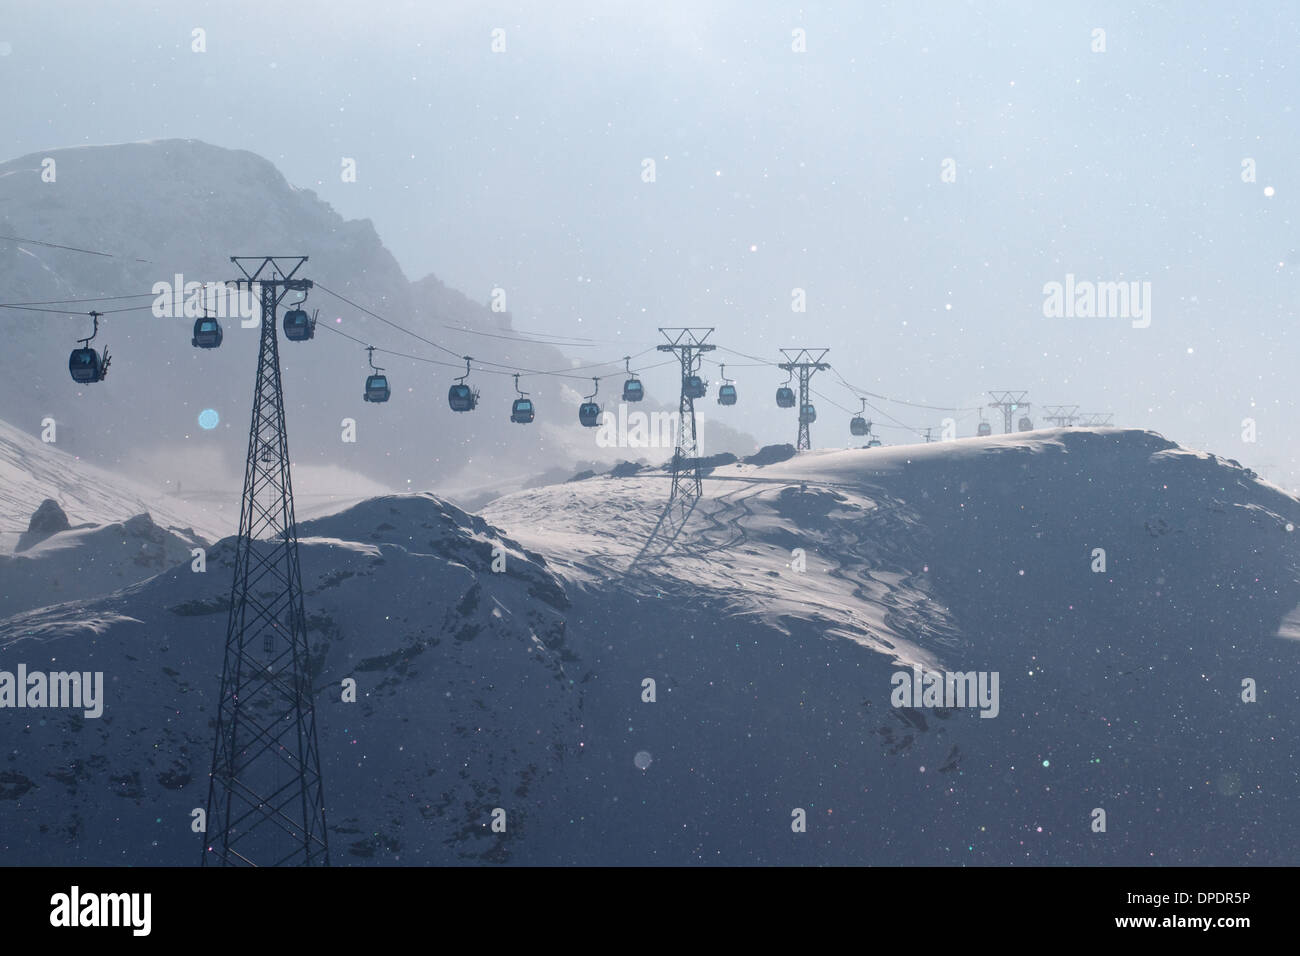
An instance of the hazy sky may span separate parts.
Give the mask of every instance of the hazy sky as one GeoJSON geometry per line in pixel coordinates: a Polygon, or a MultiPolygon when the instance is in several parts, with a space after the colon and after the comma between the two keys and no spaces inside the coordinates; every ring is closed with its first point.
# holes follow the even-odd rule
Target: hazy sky
{"type": "MultiPolygon", "coordinates": [[[[0,119],[6,156],[78,144],[186,136],[261,153],[350,218],[370,218],[412,280],[431,272],[480,302],[502,286],[519,328],[652,343],[657,325],[713,324],[718,343],[773,359],[779,346],[830,346],[829,362],[851,383],[886,395],[940,405],[975,406],[988,388],[1027,388],[1034,403],[1074,403],[1245,462],[1292,486],[1300,481],[1294,381],[1300,342],[1292,332],[1300,240],[1294,235],[1298,10],[1294,4],[919,3],[601,2],[341,2],[95,3],[11,2],[0,21],[0,119]],[[1044,317],[1044,283],[1076,280],[1151,282],[1150,327],[1116,317],[1044,317]],[[341,182],[341,158],[357,160],[357,183],[341,182]],[[791,311],[793,288],[806,289],[807,312],[791,311]],[[1242,441],[1245,417],[1257,420],[1258,443],[1242,441]],[[194,28],[206,30],[206,53],[192,52],[194,28]],[[792,50],[793,30],[806,30],[806,53],[792,50]],[[655,182],[642,181],[643,159],[655,159],[655,182]],[[493,30],[504,30],[505,52],[493,53],[493,30]],[[1255,182],[1242,181],[1245,158],[1254,160],[1255,182]]],[[[741,368],[735,422],[765,441],[793,439],[793,417],[773,423],[773,370],[741,368]]],[[[815,443],[846,444],[847,416],[823,403],[815,443]]],[[[874,403],[905,425],[937,425],[943,413],[874,403]]],[[[827,399],[857,407],[829,372],[814,384],[827,399]]]]}

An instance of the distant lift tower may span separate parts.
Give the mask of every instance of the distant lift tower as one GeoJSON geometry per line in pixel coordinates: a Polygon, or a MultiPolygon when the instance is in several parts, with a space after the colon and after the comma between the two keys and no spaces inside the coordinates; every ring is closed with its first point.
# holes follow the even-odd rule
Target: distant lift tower
{"type": "Polygon", "coordinates": [[[1110,427],[1113,423],[1113,413],[1085,413],[1080,416],[1080,424],[1086,427],[1110,427]]]}
{"type": "Polygon", "coordinates": [[[809,426],[816,416],[815,407],[809,400],[811,376],[817,371],[828,370],[830,366],[822,361],[830,349],[787,349],[780,349],[787,361],[778,365],[781,369],[790,372],[798,371],[800,391],[799,396],[799,427],[796,450],[802,451],[811,449],[809,426]]]}
{"type": "Polygon", "coordinates": [[[669,343],[657,346],[659,351],[674,352],[680,361],[681,373],[681,384],[677,438],[672,464],[672,486],[669,505],[687,496],[697,501],[702,495],[702,479],[694,405],[694,399],[704,397],[704,385],[698,373],[701,354],[714,350],[716,346],[705,341],[714,328],[689,328],[659,328],[669,343]]]}
{"type": "Polygon", "coordinates": [[[1012,431],[1013,412],[1019,411],[1026,414],[1030,406],[1026,399],[1027,391],[989,391],[989,395],[993,400],[988,407],[1000,408],[1004,417],[1004,433],[1009,435],[1012,431]]]}
{"type": "Polygon", "coordinates": [[[310,290],[312,281],[294,277],[307,257],[232,257],[245,276],[229,284],[260,289],[261,335],[222,676],[215,717],[216,730],[207,808],[202,865],[329,865],[322,780],[314,712],[276,326],[277,307],[288,292],[310,290]]]}
{"type": "Polygon", "coordinates": [[[1059,427],[1071,427],[1079,416],[1079,405],[1049,405],[1044,407],[1045,412],[1043,418],[1059,427]]]}

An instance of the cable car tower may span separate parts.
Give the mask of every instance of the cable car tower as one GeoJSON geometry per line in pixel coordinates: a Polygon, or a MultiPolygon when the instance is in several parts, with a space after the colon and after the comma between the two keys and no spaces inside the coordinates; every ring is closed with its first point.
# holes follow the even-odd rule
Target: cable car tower
{"type": "Polygon", "coordinates": [[[796,451],[811,450],[809,424],[816,419],[815,407],[809,402],[810,380],[815,371],[827,370],[831,367],[822,361],[830,349],[788,349],[782,348],[781,351],[787,360],[778,367],[791,373],[799,371],[799,426],[796,451]],[[814,359],[813,355],[814,351],[818,353],[814,359]]]}
{"type": "Polygon", "coordinates": [[[1085,413],[1080,416],[1080,425],[1087,427],[1111,427],[1113,424],[1113,414],[1109,413],[1085,413]]]}
{"type": "Polygon", "coordinates": [[[1060,427],[1074,426],[1075,419],[1079,417],[1079,405],[1053,405],[1051,406],[1044,406],[1045,412],[1043,417],[1048,421],[1060,427]]]}
{"type": "Polygon", "coordinates": [[[705,396],[706,386],[698,372],[702,354],[717,348],[705,341],[714,328],[695,328],[659,328],[669,342],[656,346],[659,351],[676,353],[680,363],[681,383],[676,445],[671,463],[672,485],[669,499],[654,528],[629,568],[630,574],[662,558],[674,547],[694,509],[702,497],[702,474],[694,407],[694,400],[705,396]]]}
{"type": "Polygon", "coordinates": [[[988,407],[1001,409],[1004,417],[1004,434],[1011,434],[1013,414],[1018,410],[1027,412],[1031,405],[1026,401],[1027,391],[991,391],[988,393],[993,400],[988,407]]]}
{"type": "Polygon", "coordinates": [[[276,309],[288,291],[309,291],[313,281],[294,277],[308,257],[231,257],[245,276],[228,284],[260,288],[261,335],[222,676],[216,711],[216,730],[201,865],[329,865],[319,749],[316,732],[276,326],[276,309]]]}
{"type": "MultiPolygon", "coordinates": [[[[681,371],[681,389],[679,403],[679,418],[676,446],[672,461],[672,485],[669,504],[688,496],[697,500],[702,496],[702,482],[694,404],[695,397],[703,397],[704,388],[697,371],[702,353],[715,350],[716,346],[705,341],[714,328],[658,328],[669,342],[656,346],[659,351],[674,352],[680,361],[681,371]]],[[[694,500],[685,509],[693,507],[694,500]]]]}

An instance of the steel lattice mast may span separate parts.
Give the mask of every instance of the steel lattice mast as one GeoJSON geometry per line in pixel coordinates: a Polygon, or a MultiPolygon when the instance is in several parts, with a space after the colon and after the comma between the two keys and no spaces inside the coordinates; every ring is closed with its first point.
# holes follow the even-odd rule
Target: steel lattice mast
{"type": "Polygon", "coordinates": [[[1074,424],[1075,419],[1079,417],[1079,405],[1050,405],[1044,407],[1044,419],[1060,427],[1068,427],[1074,424]]]}
{"type": "Polygon", "coordinates": [[[231,284],[260,288],[261,336],[216,727],[202,865],[329,865],[323,791],[313,703],[276,326],[277,307],[287,292],[310,290],[312,281],[293,278],[307,257],[231,257],[245,275],[231,284]]]}
{"type": "Polygon", "coordinates": [[[1018,410],[1027,411],[1030,406],[1026,399],[1028,391],[1014,391],[1001,390],[988,392],[993,401],[989,403],[989,407],[998,408],[1002,411],[1004,419],[1004,434],[1010,434],[1012,430],[1012,423],[1013,413],[1018,410]]]}
{"type": "Polygon", "coordinates": [[[1084,413],[1079,416],[1080,420],[1080,424],[1086,427],[1110,427],[1113,423],[1113,414],[1109,413],[1084,413]]]}
{"type": "Polygon", "coordinates": [[[808,415],[811,376],[817,371],[830,369],[830,365],[822,361],[830,349],[782,349],[787,361],[778,365],[782,370],[799,372],[799,404],[798,409],[799,427],[796,447],[797,451],[810,450],[810,419],[808,415]],[[813,352],[819,353],[813,358],[813,352]]]}
{"type": "Polygon", "coordinates": [[[697,373],[696,366],[702,353],[714,350],[716,346],[704,342],[715,329],[711,328],[659,328],[660,332],[668,339],[668,343],[657,346],[658,350],[677,353],[681,367],[681,385],[677,439],[672,464],[673,477],[669,503],[688,496],[698,499],[702,494],[702,478],[693,395],[688,391],[687,380],[697,373]]]}

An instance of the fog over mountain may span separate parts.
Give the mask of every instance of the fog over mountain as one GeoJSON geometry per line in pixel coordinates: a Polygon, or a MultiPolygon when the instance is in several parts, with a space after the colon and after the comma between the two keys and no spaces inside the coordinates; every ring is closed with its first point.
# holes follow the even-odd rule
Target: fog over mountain
{"type": "MultiPolygon", "coordinates": [[[[824,346],[845,381],[891,398],[966,409],[988,402],[987,389],[1027,389],[1038,425],[1043,404],[1074,404],[1239,460],[1290,488],[1300,487],[1294,387],[1297,248],[1290,159],[1300,151],[1292,54],[1300,37],[1295,8],[1255,3],[1245,12],[1181,5],[891,2],[794,7],[732,0],[615,5],[569,0],[533,8],[504,0],[362,4],[199,2],[172,7],[130,0],[109,7],[60,3],[18,5],[0,30],[6,156],[26,156],[74,145],[180,138],[256,153],[350,220],[370,220],[394,261],[359,242],[343,256],[350,230],[303,210],[270,224],[254,190],[187,228],[242,240],[212,244],[213,268],[231,254],[269,251],[321,255],[319,278],[417,312],[424,303],[393,282],[396,265],[412,280],[431,274],[480,305],[502,288],[516,329],[652,345],[656,326],[716,325],[718,343],[776,362],[778,346],[824,346]],[[1151,281],[1151,325],[1138,329],[1122,318],[1046,317],[1044,286],[1070,277],[1089,282],[1151,281]],[[806,291],[807,312],[791,312],[794,288],[806,291]],[[356,181],[343,181],[343,160],[355,160],[356,181]],[[644,160],[656,161],[654,183],[643,181],[644,160]],[[100,65],[107,36],[113,68],[100,65]]],[[[909,441],[950,413],[875,402],[886,441],[909,441]]],[[[761,405],[742,404],[727,421],[764,444],[794,439],[761,405]]],[[[154,243],[147,224],[118,223],[107,252],[154,243]]],[[[781,377],[771,369],[728,369],[751,394],[769,393],[781,377]]],[[[465,339],[452,347],[508,364],[511,342],[465,339]]],[[[319,376],[293,392],[293,402],[342,402],[319,376]]],[[[829,374],[815,387],[854,411],[859,403],[829,374]]],[[[72,191],[86,171],[70,169],[44,192],[72,191]]],[[[637,349],[600,346],[568,353],[605,359],[637,349]]],[[[85,246],[78,227],[45,238],[85,246]]],[[[974,433],[974,412],[957,415],[960,434],[974,433]]],[[[406,383],[427,370],[393,364],[406,383]]],[[[385,333],[388,348],[419,345],[385,333]]]]}
{"type": "MultiPolygon", "coordinates": [[[[70,390],[60,378],[7,376],[0,383],[0,405],[6,421],[35,434],[52,418],[57,447],[200,499],[236,490],[224,506],[237,517],[237,493],[247,447],[247,426],[258,337],[236,313],[238,299],[218,297],[217,284],[241,276],[229,257],[258,251],[297,252],[310,256],[302,274],[344,298],[314,289],[306,304],[321,308],[321,329],[311,342],[282,344],[282,367],[298,490],[310,508],[314,499],[436,487],[481,500],[484,488],[534,479],[544,473],[565,478],[593,461],[638,457],[636,449],[601,448],[592,432],[575,427],[580,396],[594,388],[588,374],[610,374],[605,395],[617,397],[624,362],[573,371],[572,377],[526,376],[520,381],[541,410],[536,427],[525,429],[508,422],[515,392],[507,367],[562,372],[588,363],[511,331],[511,315],[473,302],[432,275],[410,283],[367,221],[345,221],[311,191],[294,187],[264,158],[195,141],[161,141],[50,151],[0,163],[0,230],[4,235],[76,237],[82,248],[115,249],[113,256],[95,256],[34,243],[5,243],[0,249],[0,282],[8,302],[44,302],[100,296],[132,298],[65,307],[71,314],[13,309],[0,316],[15,361],[33,370],[66,367],[66,352],[93,329],[83,310],[96,306],[106,312],[95,344],[108,343],[113,365],[102,387],[70,390]],[[486,355],[472,381],[482,392],[483,409],[473,417],[449,414],[445,390],[465,368],[459,354],[486,355]],[[378,353],[377,362],[386,365],[397,397],[381,410],[362,402],[368,354],[353,338],[418,359],[378,353]],[[197,350],[189,340],[202,301],[231,313],[221,349],[197,350]],[[51,189],[39,188],[43,158],[53,159],[58,178],[51,189]],[[198,423],[203,410],[214,409],[220,423],[209,431],[198,423]],[[355,441],[342,440],[348,418],[356,422],[355,441]],[[403,333],[367,311],[411,331],[403,333]],[[211,293],[187,286],[211,283],[211,293]]],[[[755,442],[718,421],[707,434],[715,450],[753,451],[755,442]]],[[[616,343],[604,346],[598,363],[622,354],[616,343]]],[[[653,346],[637,365],[663,364],[653,346]]],[[[672,447],[643,452],[662,462],[672,447]]]]}

